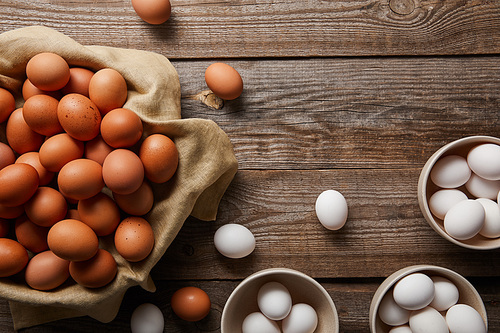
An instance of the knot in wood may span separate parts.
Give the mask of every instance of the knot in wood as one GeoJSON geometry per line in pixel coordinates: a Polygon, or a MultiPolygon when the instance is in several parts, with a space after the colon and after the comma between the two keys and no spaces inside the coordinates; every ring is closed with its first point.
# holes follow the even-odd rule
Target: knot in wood
{"type": "Polygon", "coordinates": [[[397,14],[403,15],[407,15],[411,14],[414,10],[415,8],[415,4],[414,0],[390,0],[389,2],[389,6],[392,11],[397,14]]]}

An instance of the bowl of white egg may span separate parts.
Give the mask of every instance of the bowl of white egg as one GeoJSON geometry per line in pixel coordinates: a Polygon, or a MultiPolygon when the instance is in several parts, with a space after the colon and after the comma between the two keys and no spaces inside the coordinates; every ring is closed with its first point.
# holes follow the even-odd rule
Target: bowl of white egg
{"type": "Polygon", "coordinates": [[[332,299],[326,290],[315,280],[302,272],[285,268],[270,268],[255,273],[247,277],[233,290],[224,307],[221,320],[221,333],[260,333],[264,332],[275,333],[289,333],[294,332],[309,333],[320,332],[339,333],[339,321],[337,311],[332,299]]]}
{"type": "Polygon", "coordinates": [[[369,315],[370,331],[374,333],[413,333],[418,332],[433,333],[464,332],[487,333],[487,316],[483,301],[473,285],[461,275],[449,269],[437,266],[427,265],[415,265],[398,270],[385,279],[376,291],[372,299],[369,315]]]}
{"type": "Polygon", "coordinates": [[[500,138],[485,136],[470,136],[449,143],[439,149],[428,159],[421,172],[418,185],[418,202],[424,217],[432,228],[440,235],[451,242],[466,248],[478,250],[487,250],[500,248],[500,211],[499,206],[500,194],[500,138]]]}

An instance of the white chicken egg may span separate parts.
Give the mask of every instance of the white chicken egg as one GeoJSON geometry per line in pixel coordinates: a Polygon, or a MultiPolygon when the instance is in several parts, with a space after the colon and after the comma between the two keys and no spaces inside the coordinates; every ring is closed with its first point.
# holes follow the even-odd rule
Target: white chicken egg
{"type": "Polygon", "coordinates": [[[430,304],[433,299],[435,291],[433,281],[426,275],[422,273],[413,273],[404,277],[395,284],[393,292],[393,296],[396,303],[401,307],[408,310],[418,310],[423,308],[430,304]]]}
{"type": "Polygon", "coordinates": [[[378,314],[381,320],[385,323],[392,326],[396,326],[408,323],[410,311],[402,308],[394,300],[392,290],[385,294],[380,303],[378,311],[378,314]]]}
{"type": "Polygon", "coordinates": [[[453,282],[443,277],[439,276],[431,276],[435,289],[435,295],[433,300],[429,305],[439,311],[446,311],[452,306],[456,304],[459,298],[459,293],[458,289],[453,282]]]}
{"type": "Polygon", "coordinates": [[[389,330],[389,333],[413,333],[409,326],[407,325],[404,325],[400,326],[394,327],[389,330]]]}
{"type": "Polygon", "coordinates": [[[318,321],[318,317],[316,312],[313,307],[308,304],[304,303],[298,303],[293,305],[289,314],[282,322],[283,333],[313,333],[317,327],[318,321]]]}
{"type": "Polygon", "coordinates": [[[229,258],[234,258],[234,259],[246,257],[253,252],[255,248],[255,239],[250,230],[243,226],[238,224],[226,224],[219,228],[214,235],[214,244],[217,250],[223,255],[229,258]]]}
{"type": "Polygon", "coordinates": [[[444,227],[446,232],[452,237],[459,240],[466,240],[475,236],[483,227],[485,218],[485,212],[483,207],[477,200],[469,199],[458,203],[449,210],[446,215],[444,221],[444,227]]]}
{"type": "Polygon", "coordinates": [[[326,190],[321,193],[316,199],[315,208],[316,214],[321,224],[326,228],[330,230],[337,230],[343,227],[347,221],[348,213],[348,206],[345,197],[339,192],[335,190],[326,190]]]}
{"type": "Polygon", "coordinates": [[[457,189],[442,189],[437,191],[430,197],[428,202],[429,208],[434,215],[438,218],[442,220],[450,208],[459,202],[468,199],[465,193],[457,189]]]}
{"type": "Polygon", "coordinates": [[[270,319],[275,320],[282,320],[289,314],[292,307],[292,301],[291,296],[288,290],[285,286],[278,282],[271,281],[265,284],[259,289],[257,297],[258,306],[260,310],[264,315],[270,319]]]}
{"type": "Polygon", "coordinates": [[[457,155],[449,155],[439,159],[435,164],[432,169],[430,173],[430,177],[433,183],[438,186],[444,188],[456,188],[465,184],[471,175],[471,171],[469,167],[465,158],[461,156],[457,155]]]}
{"type": "Polygon", "coordinates": [[[495,144],[487,143],[486,144],[482,144],[475,147],[470,150],[467,156],[467,161],[471,170],[479,176],[486,179],[493,180],[500,180],[500,146],[495,144]]]}
{"type": "Polygon", "coordinates": [[[488,199],[483,198],[479,198],[475,200],[481,203],[485,211],[485,218],[483,228],[478,232],[483,236],[489,238],[495,238],[500,237],[500,207],[495,201],[488,199]]]}
{"type": "Polygon", "coordinates": [[[138,306],[133,312],[131,318],[131,329],[132,333],[160,333],[164,331],[164,318],[163,314],[159,308],[155,305],[150,303],[145,303],[138,306]]]}
{"type": "Polygon", "coordinates": [[[453,306],[447,311],[446,316],[446,321],[448,325],[450,333],[486,333],[487,331],[486,326],[480,314],[472,307],[468,305],[464,304],[458,304],[453,306]]]}
{"type": "Polygon", "coordinates": [[[280,329],[277,323],[273,321],[265,316],[260,312],[253,312],[246,316],[243,322],[242,327],[242,333],[264,333],[262,332],[271,333],[281,333],[280,329]]]}
{"type": "MultiPolygon", "coordinates": [[[[414,311],[410,314],[409,325],[413,333],[449,333],[447,324],[444,317],[435,309],[431,307],[426,307],[418,311],[414,311]]],[[[472,331],[468,332],[471,333],[472,331]]]]}
{"type": "Polygon", "coordinates": [[[500,180],[488,180],[481,177],[473,173],[470,178],[465,185],[465,186],[470,193],[477,198],[486,198],[490,199],[495,200],[500,190],[500,180]]]}

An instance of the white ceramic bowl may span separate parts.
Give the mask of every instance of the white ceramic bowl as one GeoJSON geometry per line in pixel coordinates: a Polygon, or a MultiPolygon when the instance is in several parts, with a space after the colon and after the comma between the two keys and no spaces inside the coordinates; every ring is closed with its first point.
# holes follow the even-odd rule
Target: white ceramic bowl
{"type": "Polygon", "coordinates": [[[441,276],[453,282],[459,291],[459,297],[458,304],[466,304],[478,311],[487,327],[487,313],[480,295],[469,281],[459,274],[449,269],[437,266],[427,265],[417,265],[404,268],[397,271],[385,279],[376,291],[372,299],[369,312],[369,317],[370,331],[373,333],[388,333],[391,327],[383,323],[378,315],[378,311],[380,303],[385,294],[402,278],[410,274],[418,272],[431,276],[441,276]]]}
{"type": "Polygon", "coordinates": [[[318,325],[315,332],[339,333],[339,323],[337,311],[333,301],[328,293],[317,281],[303,273],[295,270],[284,268],[272,268],[257,272],[249,276],[238,285],[231,294],[226,303],[223,310],[221,322],[221,333],[241,333],[243,321],[247,315],[255,311],[259,311],[257,303],[257,295],[258,291],[263,284],[273,281],[283,284],[289,291],[292,297],[293,304],[300,303],[306,303],[313,307],[316,311],[318,316],[318,325]]]}
{"type": "MultiPolygon", "coordinates": [[[[460,139],[447,144],[435,152],[428,160],[421,171],[418,184],[418,199],[419,205],[424,217],[431,227],[442,237],[453,243],[466,248],[477,250],[487,250],[500,248],[500,238],[487,238],[480,235],[477,235],[470,239],[466,240],[458,240],[452,237],[445,231],[443,221],[432,214],[429,207],[428,202],[429,198],[440,188],[431,182],[430,176],[430,172],[437,161],[441,158],[448,155],[458,155],[466,157],[471,148],[484,143],[494,143],[500,145],[500,139],[488,136],[472,136],[460,139]]],[[[460,187],[460,189],[467,194],[465,187],[460,187]]],[[[467,195],[471,198],[474,197],[467,195]]]]}

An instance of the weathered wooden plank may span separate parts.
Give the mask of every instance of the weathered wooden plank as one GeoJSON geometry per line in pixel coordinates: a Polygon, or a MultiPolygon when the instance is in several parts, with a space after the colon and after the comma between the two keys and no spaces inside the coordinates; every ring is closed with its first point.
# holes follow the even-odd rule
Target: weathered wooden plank
{"type": "Polygon", "coordinates": [[[382,58],[360,58],[248,61],[228,61],[241,73],[245,86],[243,94],[238,99],[226,102],[222,109],[214,110],[189,97],[205,89],[204,72],[211,61],[173,61],[180,78],[183,98],[182,111],[184,118],[200,117],[215,120],[229,136],[233,143],[240,169],[320,169],[343,168],[384,168],[421,167],[434,151],[446,143],[465,136],[476,135],[500,136],[500,85],[499,56],[486,57],[382,58]]]}
{"type": "Polygon", "coordinates": [[[211,1],[172,0],[172,15],[168,23],[158,26],[148,25],[137,16],[129,0],[99,1],[49,0],[44,1],[14,0],[4,0],[0,5],[0,32],[30,25],[42,25],[54,28],[85,44],[95,44],[152,50],[174,58],[280,57],[305,57],[391,55],[493,54],[500,52],[500,5],[497,1],[457,0],[444,1],[426,0],[414,0],[396,1],[405,6],[398,6],[394,0],[324,1],[265,0],[211,1]]]}

